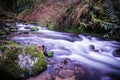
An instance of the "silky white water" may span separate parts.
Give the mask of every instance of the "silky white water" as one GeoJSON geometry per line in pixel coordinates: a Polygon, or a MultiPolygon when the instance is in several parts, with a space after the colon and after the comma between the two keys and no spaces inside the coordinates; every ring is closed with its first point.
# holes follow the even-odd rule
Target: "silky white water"
{"type": "Polygon", "coordinates": [[[22,44],[26,44],[41,45],[45,45],[45,46],[47,49],[47,51],[53,51],[54,53],[54,58],[58,59],[61,58],[68,58],[72,60],[77,61],[86,65],[97,69],[104,72],[114,72],[119,74],[120,72],[120,58],[116,57],[113,56],[112,53],[114,50],[120,48],[120,43],[115,41],[109,41],[101,40],[97,38],[88,36],[80,35],[75,35],[71,33],[65,33],[53,31],[48,30],[47,28],[34,25],[25,25],[20,23],[17,23],[16,25],[18,29],[18,32],[24,31],[28,31],[30,33],[28,34],[22,34],[15,36],[14,35],[11,39],[22,44]],[[39,31],[30,31],[30,29],[25,29],[26,26],[29,27],[35,27],[33,26],[39,27],[39,31]],[[96,51],[94,51],[90,49],[90,45],[94,45],[96,51]]]}

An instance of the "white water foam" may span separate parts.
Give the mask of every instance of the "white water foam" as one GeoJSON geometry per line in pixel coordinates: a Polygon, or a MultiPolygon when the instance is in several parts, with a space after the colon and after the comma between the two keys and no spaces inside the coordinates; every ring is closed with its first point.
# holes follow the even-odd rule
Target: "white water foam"
{"type": "MultiPolygon", "coordinates": [[[[42,29],[38,28],[41,29],[35,33],[31,33],[29,37],[17,36],[12,37],[12,39],[18,42],[20,42],[24,44],[31,43],[29,44],[40,45],[45,45],[47,49],[47,51],[53,51],[55,53],[55,57],[58,58],[69,58],[69,59],[81,62],[95,68],[100,70],[103,71],[107,72],[111,71],[120,73],[120,58],[114,57],[112,54],[112,53],[115,49],[120,48],[120,43],[115,41],[108,41],[100,40],[96,38],[92,37],[89,38],[91,38],[90,40],[87,36],[81,35],[77,35],[80,37],[75,38],[71,36],[64,34],[60,32],[52,31],[46,29],[42,29]],[[97,51],[94,51],[90,50],[90,45],[93,45],[97,51]],[[38,36],[38,34],[42,36],[43,37],[38,36]],[[37,36],[36,34],[37,32],[37,36]],[[81,39],[82,37],[82,41],[81,39]]],[[[27,30],[23,27],[27,26],[22,24],[17,24],[17,26],[19,26],[18,30],[27,30]]]]}

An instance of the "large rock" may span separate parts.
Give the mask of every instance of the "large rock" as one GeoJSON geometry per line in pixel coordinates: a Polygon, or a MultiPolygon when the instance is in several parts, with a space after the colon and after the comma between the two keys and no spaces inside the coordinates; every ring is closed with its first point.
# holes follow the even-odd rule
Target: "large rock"
{"type": "Polygon", "coordinates": [[[44,53],[43,55],[42,50],[41,52],[36,50],[36,46],[30,45],[26,47],[23,46],[19,44],[16,44],[15,42],[9,41],[11,42],[8,42],[4,45],[0,45],[0,49],[2,52],[2,56],[0,58],[0,73],[1,71],[0,75],[4,75],[2,76],[5,77],[10,80],[21,80],[21,78],[23,79],[29,77],[31,75],[35,75],[42,72],[42,71],[46,69],[46,62],[44,57],[44,53]]]}

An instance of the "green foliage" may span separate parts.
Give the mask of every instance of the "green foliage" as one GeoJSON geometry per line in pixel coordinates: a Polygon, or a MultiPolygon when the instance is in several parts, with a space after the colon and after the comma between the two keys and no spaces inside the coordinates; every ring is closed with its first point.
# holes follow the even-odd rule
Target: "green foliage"
{"type": "Polygon", "coordinates": [[[96,16],[93,11],[90,11],[89,14],[90,17],[92,22],[95,22],[96,18],[96,16]]]}
{"type": "Polygon", "coordinates": [[[102,25],[102,26],[106,31],[109,30],[117,29],[118,28],[119,30],[120,26],[117,25],[117,24],[106,22],[105,21],[102,25]]]}
{"type": "Polygon", "coordinates": [[[4,75],[6,75],[11,79],[18,79],[20,76],[20,72],[19,71],[21,71],[20,67],[19,67],[17,62],[16,61],[18,60],[18,56],[22,51],[22,47],[21,46],[17,46],[13,45],[15,46],[11,45],[3,45],[3,47],[2,45],[0,49],[3,51],[1,52],[3,52],[1,57],[0,60],[0,71],[2,71],[4,75]],[[16,73],[17,70],[19,72],[16,73]]]}
{"type": "Polygon", "coordinates": [[[85,23],[81,22],[80,21],[80,25],[78,29],[80,30],[78,31],[82,33],[86,30],[85,29],[87,26],[85,23]]]}
{"type": "Polygon", "coordinates": [[[120,26],[114,23],[104,22],[102,25],[103,28],[107,31],[108,31],[103,37],[107,38],[111,38],[114,37],[114,38],[120,35],[118,33],[120,32],[116,32],[120,30],[120,26]]]}
{"type": "MultiPolygon", "coordinates": [[[[113,22],[114,22],[118,21],[118,17],[117,17],[113,8],[113,5],[111,0],[109,0],[109,3],[108,0],[103,1],[108,3],[108,6],[109,7],[105,8],[106,17],[107,15],[108,19],[112,21],[113,22]]],[[[116,1],[116,3],[117,3],[117,2],[116,1]]]]}
{"type": "Polygon", "coordinates": [[[21,71],[21,75],[22,73],[25,77],[29,77],[30,73],[29,74],[29,69],[25,68],[24,67],[21,71]]]}
{"type": "Polygon", "coordinates": [[[51,30],[56,30],[54,28],[54,24],[53,23],[49,23],[48,25],[48,29],[51,30]]]}

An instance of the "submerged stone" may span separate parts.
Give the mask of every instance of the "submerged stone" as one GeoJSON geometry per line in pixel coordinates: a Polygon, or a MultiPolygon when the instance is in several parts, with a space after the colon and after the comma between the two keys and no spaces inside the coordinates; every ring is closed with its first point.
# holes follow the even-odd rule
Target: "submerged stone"
{"type": "Polygon", "coordinates": [[[69,70],[64,70],[64,69],[59,72],[59,77],[64,78],[66,78],[74,76],[74,71],[67,69],[69,70]]]}
{"type": "Polygon", "coordinates": [[[118,50],[113,51],[113,56],[118,57],[120,57],[120,49],[116,49],[118,50]]]}

